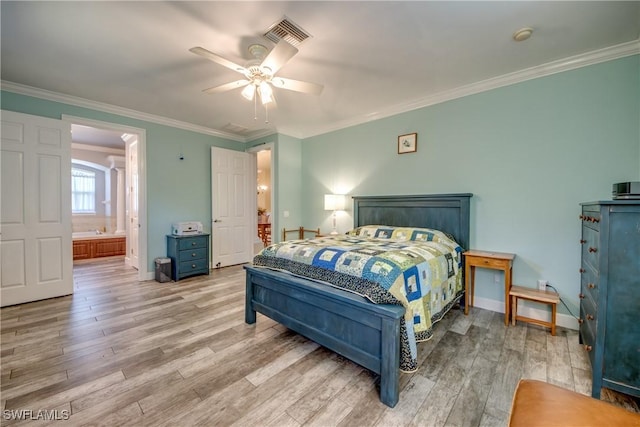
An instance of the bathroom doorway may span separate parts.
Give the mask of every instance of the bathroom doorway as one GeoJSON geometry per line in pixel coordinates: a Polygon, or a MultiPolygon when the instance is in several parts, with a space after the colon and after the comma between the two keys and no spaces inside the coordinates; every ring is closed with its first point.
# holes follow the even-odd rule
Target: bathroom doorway
{"type": "Polygon", "coordinates": [[[109,256],[122,255],[126,265],[138,270],[138,280],[147,280],[146,231],[146,215],[145,178],[142,167],[144,163],[145,130],[75,117],[62,117],[71,123],[72,135],[72,164],[77,165],[83,163],[103,170],[104,181],[96,189],[95,207],[92,215],[73,214],[73,232],[86,234],[83,241],[74,240],[74,260],[76,251],[86,253],[78,256],[89,259],[109,256]]]}

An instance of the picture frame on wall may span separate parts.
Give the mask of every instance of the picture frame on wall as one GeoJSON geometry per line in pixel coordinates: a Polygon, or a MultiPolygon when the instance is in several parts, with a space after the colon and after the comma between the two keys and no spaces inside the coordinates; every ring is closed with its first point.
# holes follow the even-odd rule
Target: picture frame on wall
{"type": "Polygon", "coordinates": [[[417,151],[417,133],[412,133],[398,136],[398,154],[412,153],[417,151]]]}

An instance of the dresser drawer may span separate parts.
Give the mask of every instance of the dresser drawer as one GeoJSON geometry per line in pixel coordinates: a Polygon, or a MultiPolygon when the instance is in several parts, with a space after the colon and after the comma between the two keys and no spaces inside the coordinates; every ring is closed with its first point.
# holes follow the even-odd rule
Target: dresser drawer
{"type": "Polygon", "coordinates": [[[188,249],[207,248],[208,246],[208,235],[206,236],[193,236],[179,240],[179,246],[178,248],[180,251],[188,249]]]}
{"type": "Polygon", "coordinates": [[[580,216],[583,226],[585,226],[596,230],[600,230],[600,225],[601,215],[599,210],[588,210],[584,209],[580,216]]]}
{"type": "Polygon", "coordinates": [[[594,271],[598,272],[599,260],[599,254],[600,250],[599,245],[599,232],[589,227],[583,226],[582,229],[582,238],[581,242],[582,250],[582,257],[583,263],[586,263],[592,267],[594,271]]]}
{"type": "Polygon", "coordinates": [[[208,253],[207,248],[195,248],[197,249],[184,250],[180,251],[179,257],[181,261],[193,260],[198,259],[207,258],[208,253]]]}
{"type": "Polygon", "coordinates": [[[587,266],[583,266],[581,274],[581,294],[590,297],[597,307],[598,296],[599,294],[599,276],[595,274],[591,268],[584,268],[587,266]]]}
{"type": "MultiPolygon", "coordinates": [[[[587,322],[583,322],[579,327],[579,331],[582,345],[589,357],[592,368],[593,369],[594,362],[595,356],[595,335],[589,324],[587,322]]],[[[581,318],[582,316],[582,309],[581,311],[581,318]]]]}
{"type": "MultiPolygon", "coordinates": [[[[581,331],[583,325],[588,326],[593,332],[597,332],[597,324],[598,316],[597,309],[594,303],[589,296],[581,300],[580,309],[581,331]]],[[[594,336],[596,334],[591,334],[594,336]]]]}

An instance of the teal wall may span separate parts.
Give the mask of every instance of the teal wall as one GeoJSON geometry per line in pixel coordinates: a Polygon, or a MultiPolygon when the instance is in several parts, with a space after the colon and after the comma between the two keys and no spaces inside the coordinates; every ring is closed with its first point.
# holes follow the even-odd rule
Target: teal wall
{"type": "Polygon", "coordinates": [[[2,109],[51,118],[60,119],[62,114],[144,129],[146,133],[147,222],[148,271],[154,271],[153,258],[166,256],[166,246],[165,235],[169,233],[172,222],[188,220],[201,221],[206,232],[210,232],[211,208],[210,146],[214,146],[235,150],[244,150],[243,143],[108,113],[22,95],[2,90],[0,103],[2,109]],[[179,160],[180,153],[184,155],[184,160],[179,160]]]}
{"type": "Polygon", "coordinates": [[[300,139],[281,134],[277,134],[261,138],[247,143],[247,148],[256,147],[266,143],[272,143],[274,147],[272,151],[273,161],[273,172],[274,204],[272,208],[272,219],[273,241],[280,241],[282,228],[291,229],[296,229],[300,226],[306,226],[303,220],[302,198],[301,196],[304,192],[302,185],[302,145],[300,139]],[[284,211],[288,212],[289,216],[284,216],[284,211]]]}
{"type": "MultiPolygon", "coordinates": [[[[301,195],[305,224],[312,227],[321,226],[324,232],[331,230],[331,213],[322,210],[322,195],[327,192],[344,192],[351,195],[411,194],[473,192],[471,215],[471,247],[479,249],[516,253],[513,282],[534,287],[538,279],[545,279],[558,289],[574,314],[578,315],[579,274],[580,202],[611,199],[611,183],[640,179],[640,55],[629,57],[540,78],[458,99],[365,124],[306,139],[302,142],[303,188],[301,195]],[[397,135],[418,132],[418,148],[415,154],[397,154],[397,135]]],[[[493,271],[478,269],[476,296],[496,305],[504,300],[502,280],[496,285],[493,271]]],[[[353,225],[350,211],[339,216],[339,231],[344,232],[353,225]]]]}
{"type": "MultiPolygon", "coordinates": [[[[323,195],[332,192],[360,195],[473,192],[471,215],[471,247],[515,253],[514,282],[533,286],[538,278],[548,279],[577,315],[580,223],[577,219],[580,202],[610,198],[612,182],[640,180],[640,56],[637,55],[504,87],[303,140],[278,133],[245,144],[131,118],[3,91],[0,96],[2,109],[58,119],[64,114],[146,129],[148,232],[148,271],[153,271],[153,259],[166,253],[165,235],[174,220],[200,220],[210,232],[210,146],[239,150],[267,143],[273,144],[275,190],[273,212],[275,241],[283,228],[320,227],[324,233],[331,230],[331,213],[323,211],[323,195]],[[397,155],[397,135],[418,132],[417,153],[397,155]],[[181,151],[185,160],[177,159],[181,151]]],[[[502,301],[502,282],[495,283],[493,271],[478,270],[476,298],[497,304],[502,301]]],[[[352,227],[351,211],[338,214],[340,232],[352,227]]]]}

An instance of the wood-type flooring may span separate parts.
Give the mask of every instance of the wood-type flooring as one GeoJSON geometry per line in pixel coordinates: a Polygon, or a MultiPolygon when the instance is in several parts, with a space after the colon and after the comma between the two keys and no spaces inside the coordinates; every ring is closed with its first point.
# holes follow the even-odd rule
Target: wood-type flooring
{"type": "MultiPolygon", "coordinates": [[[[524,324],[505,327],[502,314],[475,308],[466,317],[459,308],[448,313],[435,329],[434,338],[419,345],[419,371],[402,375],[400,401],[393,410],[379,402],[376,376],[365,369],[329,351],[259,314],[256,325],[244,324],[244,269],[240,266],[211,270],[211,274],[168,283],[138,282],[135,271],[125,266],[121,257],[74,265],[75,295],[3,308],[1,312],[1,383],[2,425],[259,426],[506,426],[513,393],[519,378],[539,379],[590,395],[590,366],[575,331],[559,328],[555,337],[540,327],[524,324]]],[[[605,390],[604,398],[638,412],[637,401],[605,390]]]]}

